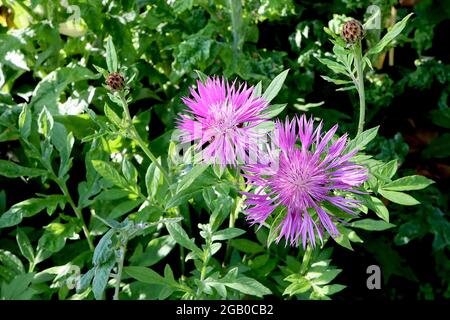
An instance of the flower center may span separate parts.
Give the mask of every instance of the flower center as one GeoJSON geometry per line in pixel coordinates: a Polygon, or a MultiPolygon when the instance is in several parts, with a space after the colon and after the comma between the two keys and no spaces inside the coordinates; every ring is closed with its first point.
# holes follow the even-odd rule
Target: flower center
{"type": "Polygon", "coordinates": [[[323,174],[317,172],[315,167],[311,161],[311,155],[307,154],[301,155],[299,151],[294,151],[296,155],[291,155],[286,158],[284,156],[280,159],[278,172],[273,177],[271,185],[272,190],[280,196],[280,200],[283,205],[296,207],[299,208],[310,208],[311,198],[317,199],[323,197],[326,192],[322,187],[323,174]]]}
{"type": "Polygon", "coordinates": [[[227,131],[234,130],[240,127],[240,123],[237,122],[235,116],[233,107],[230,103],[226,102],[225,103],[217,105],[211,107],[211,126],[216,130],[218,134],[225,134],[229,132],[227,131]]]}

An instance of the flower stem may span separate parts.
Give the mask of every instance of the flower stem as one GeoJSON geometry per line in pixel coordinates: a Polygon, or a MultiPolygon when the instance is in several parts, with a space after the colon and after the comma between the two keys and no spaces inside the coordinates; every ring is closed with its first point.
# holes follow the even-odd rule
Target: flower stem
{"type": "Polygon", "coordinates": [[[313,250],[311,246],[309,245],[307,245],[307,247],[303,256],[303,258],[301,266],[300,274],[305,274],[308,269],[312,256],[313,250]]]}
{"type": "Polygon", "coordinates": [[[359,113],[358,128],[357,135],[361,134],[364,130],[365,118],[365,107],[366,109],[365,100],[364,75],[363,69],[361,40],[355,45],[354,56],[355,64],[357,77],[357,81],[356,85],[359,97],[359,113]]]}
{"type": "Polygon", "coordinates": [[[147,146],[143,140],[140,136],[132,122],[128,107],[128,104],[123,93],[119,93],[119,97],[123,107],[126,119],[129,125],[129,133],[134,140],[135,140],[147,156],[155,165],[159,169],[166,180],[171,185],[171,180],[168,173],[162,165],[158,162],[156,158],[147,146]]]}

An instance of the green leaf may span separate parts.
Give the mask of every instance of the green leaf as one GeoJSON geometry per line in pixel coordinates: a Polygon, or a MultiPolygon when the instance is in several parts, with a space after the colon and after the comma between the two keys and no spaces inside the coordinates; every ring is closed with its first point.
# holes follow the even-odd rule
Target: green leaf
{"type": "Polygon", "coordinates": [[[350,223],[351,228],[352,227],[359,228],[364,230],[373,231],[381,231],[389,229],[395,227],[395,225],[381,220],[365,219],[361,219],[363,220],[354,221],[350,223]]]}
{"type": "Polygon", "coordinates": [[[105,290],[112,270],[115,264],[115,262],[112,258],[108,263],[97,265],[94,270],[94,277],[92,283],[92,290],[94,294],[95,299],[100,300],[104,299],[103,298],[103,294],[105,290]]]}
{"type": "Polygon", "coordinates": [[[29,287],[34,277],[34,273],[26,273],[28,274],[23,274],[16,277],[8,284],[4,283],[1,289],[0,299],[5,300],[27,300],[31,299],[36,292],[35,290],[29,287]]]}
{"type": "Polygon", "coordinates": [[[192,167],[192,168],[187,174],[183,176],[177,187],[176,193],[178,193],[188,188],[195,180],[197,178],[209,167],[206,165],[196,165],[192,167]]]}
{"type": "Polygon", "coordinates": [[[385,185],[382,187],[384,190],[397,191],[401,191],[418,190],[423,189],[435,182],[423,176],[417,175],[413,175],[411,176],[403,177],[385,185]]]}
{"type": "Polygon", "coordinates": [[[200,81],[204,84],[205,84],[207,79],[208,79],[208,76],[201,71],[199,70],[194,70],[196,73],[200,81]]]}
{"type": "Polygon", "coordinates": [[[111,109],[107,103],[105,103],[104,110],[105,115],[116,127],[121,128],[122,128],[122,119],[111,109]]]}
{"type": "Polygon", "coordinates": [[[7,269],[11,270],[14,274],[18,275],[26,272],[23,265],[20,259],[16,256],[10,252],[2,249],[0,249],[0,263],[4,265],[7,269]]]}
{"type": "Polygon", "coordinates": [[[32,110],[34,114],[39,114],[45,106],[51,114],[66,114],[66,110],[60,110],[59,98],[61,94],[69,85],[79,81],[88,80],[97,78],[99,77],[87,68],[77,65],[68,65],[70,66],[58,68],[51,72],[43,79],[39,83],[34,90],[30,104],[30,110],[32,110]]]}
{"type": "Polygon", "coordinates": [[[446,107],[448,108],[442,109],[433,110],[429,113],[433,123],[444,128],[450,129],[450,108],[446,107]]]}
{"type": "Polygon", "coordinates": [[[24,176],[31,177],[36,177],[44,175],[48,172],[47,171],[42,169],[24,167],[14,163],[14,162],[4,160],[0,159],[0,176],[4,176],[10,178],[15,178],[24,176]]]}
{"type": "Polygon", "coordinates": [[[379,42],[368,51],[367,55],[372,55],[377,54],[383,51],[386,46],[388,45],[402,32],[406,25],[409,19],[413,14],[414,13],[410,13],[399,22],[398,22],[393,26],[392,26],[389,30],[379,42]]]}
{"type": "MultiPolygon", "coordinates": [[[[153,163],[151,163],[148,168],[145,176],[145,180],[147,191],[148,194],[150,198],[154,199],[160,187],[163,183],[163,176],[161,173],[160,169],[153,163]]],[[[159,158],[157,160],[161,165],[161,159],[159,158]]]]}
{"type": "Polygon", "coordinates": [[[357,242],[362,243],[363,241],[356,233],[354,230],[351,230],[342,226],[337,226],[339,233],[340,231],[340,236],[338,237],[332,238],[336,241],[335,242],[344,247],[348,249],[353,251],[352,247],[351,242],[357,242]]]}
{"type": "Polygon", "coordinates": [[[262,246],[255,242],[247,239],[235,239],[231,240],[231,246],[242,252],[246,253],[251,254],[259,253],[264,251],[264,249],[262,246]]]}
{"type": "Polygon", "coordinates": [[[157,273],[151,269],[145,267],[135,266],[127,266],[129,267],[124,267],[124,272],[127,274],[131,277],[141,282],[149,284],[152,284],[167,285],[167,282],[164,277],[161,276],[157,273]]]}
{"type": "Polygon", "coordinates": [[[397,159],[394,159],[383,165],[382,167],[377,170],[378,171],[380,176],[390,181],[390,180],[395,174],[398,168],[398,163],[397,159]]]}
{"type": "Polygon", "coordinates": [[[254,90],[254,96],[257,97],[261,96],[262,92],[262,82],[260,81],[255,85],[254,90]]]}
{"type": "Polygon", "coordinates": [[[107,39],[106,46],[106,59],[108,70],[110,73],[119,71],[118,70],[118,63],[116,51],[111,37],[110,35],[107,39]]]}
{"type": "Polygon", "coordinates": [[[22,229],[18,228],[17,231],[16,238],[20,251],[25,258],[31,263],[33,263],[34,259],[34,251],[29,239],[25,232],[22,229]]]}
{"type": "Polygon", "coordinates": [[[29,105],[25,105],[22,110],[19,116],[18,123],[19,128],[21,136],[23,139],[27,139],[31,133],[31,129],[32,117],[30,110],[29,105]]]}
{"type": "Polygon", "coordinates": [[[53,118],[49,111],[48,111],[46,107],[44,107],[41,111],[38,118],[38,132],[44,136],[45,137],[50,137],[54,122],[53,118]]]}
{"type": "Polygon", "coordinates": [[[346,152],[350,152],[356,149],[360,150],[370,142],[377,136],[377,131],[378,133],[379,126],[363,131],[361,134],[358,135],[352,140],[348,143],[346,148],[346,152]]]}
{"type": "Polygon", "coordinates": [[[103,264],[108,262],[113,254],[112,244],[112,240],[111,240],[115,232],[114,228],[109,230],[109,231],[105,233],[96,246],[94,252],[92,261],[94,265],[98,265],[103,264]]]}
{"type": "Polygon", "coordinates": [[[65,203],[65,197],[61,195],[50,195],[45,198],[32,198],[15,204],[7,211],[0,217],[0,228],[10,227],[19,224],[23,218],[33,216],[38,213],[46,209],[49,214],[53,213],[58,205],[63,208],[65,203]]]}
{"type": "Polygon", "coordinates": [[[266,102],[270,102],[274,99],[281,89],[289,71],[289,69],[287,69],[274,78],[262,96],[266,102]]]}
{"type": "Polygon", "coordinates": [[[327,76],[325,76],[321,75],[322,78],[327,81],[335,84],[338,85],[350,84],[354,82],[353,81],[347,80],[334,79],[327,76]]]}
{"type": "Polygon", "coordinates": [[[262,118],[268,119],[276,117],[278,115],[286,108],[287,104],[275,104],[271,105],[266,109],[262,115],[262,118]]]}
{"type": "Polygon", "coordinates": [[[176,242],[180,245],[190,250],[196,254],[200,257],[201,257],[203,253],[201,249],[196,246],[193,239],[190,239],[179,223],[165,223],[166,227],[169,233],[176,242]]]}
{"type": "Polygon", "coordinates": [[[397,203],[403,205],[408,205],[408,206],[420,204],[421,203],[411,196],[405,193],[396,191],[391,191],[380,189],[379,192],[383,197],[395,203],[397,203]]]}
{"type": "Polygon", "coordinates": [[[119,172],[109,163],[101,160],[92,160],[92,164],[95,170],[106,180],[112,183],[117,186],[121,187],[128,190],[129,188],[128,184],[125,178],[121,176],[119,172]]]}
{"type": "Polygon", "coordinates": [[[257,281],[251,278],[243,276],[239,276],[234,282],[224,282],[223,284],[228,287],[243,293],[249,295],[260,297],[266,295],[271,294],[271,290],[266,287],[257,281]]]}
{"type": "Polygon", "coordinates": [[[212,237],[212,241],[219,241],[231,239],[239,236],[245,233],[245,230],[240,229],[236,228],[227,228],[229,229],[222,230],[214,233],[214,234],[212,237]]]}
{"type": "Polygon", "coordinates": [[[194,0],[175,0],[171,2],[171,6],[172,6],[176,14],[180,14],[185,11],[187,10],[191,10],[194,2],[194,0]]]}
{"type": "Polygon", "coordinates": [[[148,243],[147,247],[144,252],[138,253],[138,248],[130,259],[130,261],[133,265],[149,267],[157,263],[164,258],[171,252],[174,247],[176,243],[170,235],[166,235],[152,240],[148,243]]]}
{"type": "Polygon", "coordinates": [[[375,212],[377,216],[384,220],[385,222],[389,222],[389,211],[381,200],[377,198],[372,196],[367,196],[369,197],[364,197],[365,201],[365,203],[364,203],[367,207],[375,212]]]}
{"type": "Polygon", "coordinates": [[[426,158],[445,158],[450,156],[450,133],[443,133],[443,134],[432,140],[430,144],[427,146],[423,152],[423,156],[426,158]]]}
{"type": "Polygon", "coordinates": [[[342,64],[336,61],[326,58],[317,58],[321,63],[325,65],[330,69],[337,74],[342,74],[347,75],[348,73],[346,67],[342,64]]]}

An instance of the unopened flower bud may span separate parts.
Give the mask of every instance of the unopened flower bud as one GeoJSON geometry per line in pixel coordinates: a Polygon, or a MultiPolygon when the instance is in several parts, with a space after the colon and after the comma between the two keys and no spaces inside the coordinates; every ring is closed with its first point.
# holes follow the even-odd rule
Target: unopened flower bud
{"type": "Polygon", "coordinates": [[[124,78],[121,74],[117,72],[112,72],[114,73],[109,74],[106,80],[106,83],[111,90],[116,91],[122,90],[125,86],[125,82],[124,78]]]}
{"type": "Polygon", "coordinates": [[[359,21],[355,20],[351,20],[351,21],[346,22],[343,27],[341,35],[344,40],[347,44],[353,44],[362,39],[364,35],[364,32],[363,27],[359,21]]]}

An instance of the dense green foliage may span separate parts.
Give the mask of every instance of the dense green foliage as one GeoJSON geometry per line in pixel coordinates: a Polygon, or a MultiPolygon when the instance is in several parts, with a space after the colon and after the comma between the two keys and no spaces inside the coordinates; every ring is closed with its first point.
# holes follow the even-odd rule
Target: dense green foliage
{"type": "Polygon", "coordinates": [[[280,0],[66,1],[35,0],[27,1],[1,0],[0,21],[0,299],[178,299],[182,298],[239,299],[273,295],[279,298],[316,299],[378,298],[448,299],[450,295],[450,224],[448,215],[450,138],[450,116],[447,98],[450,92],[450,61],[445,45],[450,13],[450,1],[423,0],[414,6],[401,6],[394,0],[344,0],[329,2],[280,0]],[[184,108],[180,98],[189,94],[188,87],[205,75],[218,75],[245,80],[272,99],[272,118],[305,112],[323,119],[327,128],[338,122],[340,133],[348,132],[353,139],[357,133],[358,96],[354,90],[335,90],[350,83],[342,69],[346,48],[336,49],[342,23],[351,17],[364,21],[369,17],[365,9],[372,4],[381,8],[381,29],[368,30],[363,48],[372,54],[365,61],[366,131],[351,142],[365,150],[357,158],[370,169],[371,176],[366,187],[373,194],[360,196],[364,204],[360,218],[339,226],[342,236],[336,241],[329,239],[322,248],[304,250],[274,243],[273,228],[250,227],[242,214],[242,198],[239,193],[243,180],[231,169],[185,165],[177,160],[176,144],[171,140],[177,115],[184,108]],[[383,290],[371,291],[366,288],[366,267],[379,264],[383,273],[383,290]],[[104,84],[104,77],[115,70],[125,74],[127,92],[111,92],[104,84]],[[391,39],[385,38],[387,27],[405,18],[400,31],[390,30],[391,39]]]}

